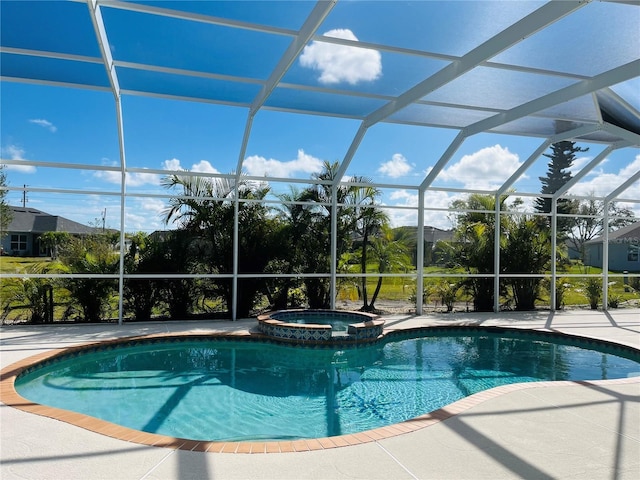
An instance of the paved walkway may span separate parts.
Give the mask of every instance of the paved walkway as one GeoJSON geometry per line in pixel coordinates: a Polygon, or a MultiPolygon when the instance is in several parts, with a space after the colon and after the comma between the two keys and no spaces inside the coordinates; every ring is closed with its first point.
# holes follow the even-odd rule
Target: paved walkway
{"type": "MultiPolygon", "coordinates": [[[[271,454],[249,454],[206,453],[146,446],[114,439],[59,421],[31,414],[0,404],[0,476],[2,480],[19,479],[214,479],[485,479],[519,478],[542,479],[640,479],[640,378],[630,380],[536,385],[497,391],[476,400],[447,419],[413,432],[364,444],[326,450],[271,454]]],[[[464,314],[386,317],[388,328],[404,328],[434,325],[475,324],[544,329],[608,340],[640,348],[640,310],[615,310],[610,312],[574,311],[555,313],[464,314]]],[[[0,329],[0,357],[2,369],[14,362],[51,349],[118,337],[165,332],[207,331],[236,331],[253,327],[255,319],[236,322],[171,322],[122,325],[4,326],[0,329]]]]}

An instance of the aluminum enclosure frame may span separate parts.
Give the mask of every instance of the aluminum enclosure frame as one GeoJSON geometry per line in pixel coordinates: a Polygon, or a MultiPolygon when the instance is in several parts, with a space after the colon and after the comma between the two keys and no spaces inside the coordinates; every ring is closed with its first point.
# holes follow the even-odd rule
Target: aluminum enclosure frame
{"type": "MultiPolygon", "coordinates": [[[[640,57],[590,76],[580,72],[561,72],[494,61],[495,57],[581,10],[592,8],[592,1],[548,1],[461,56],[404,48],[389,44],[376,44],[326,36],[319,32],[338,4],[338,0],[320,1],[314,4],[302,25],[296,30],[176,9],[173,3],[168,7],[159,7],[151,3],[98,0],[77,1],[86,4],[101,58],[50,50],[36,50],[15,45],[0,45],[0,53],[19,57],[74,61],[83,64],[103,63],[114,100],[119,146],[119,166],[111,167],[1,158],[0,163],[93,170],[116,171],[122,176],[118,192],[95,191],[100,194],[120,196],[120,263],[117,277],[119,288],[119,323],[123,323],[123,284],[129,276],[124,273],[125,219],[125,199],[141,195],[127,192],[127,174],[139,173],[142,169],[127,166],[127,154],[122,96],[134,95],[228,105],[246,110],[246,120],[235,173],[231,175],[237,189],[256,115],[265,110],[305,115],[324,115],[358,120],[360,124],[341,162],[332,190],[331,272],[316,275],[331,278],[332,309],[336,306],[338,274],[335,259],[337,252],[337,190],[344,180],[353,159],[370,128],[383,122],[416,125],[414,121],[397,119],[397,115],[409,107],[431,104],[428,95],[459,79],[474,69],[488,67],[518,72],[561,76],[574,81],[569,85],[521,103],[509,109],[496,110],[491,116],[458,128],[457,135],[418,185],[389,185],[414,190],[418,193],[417,218],[417,245],[424,245],[425,193],[442,189],[433,184],[466,140],[482,133],[493,133],[509,128],[524,118],[545,118],[549,109],[568,104],[575,99],[591,96],[595,108],[600,114],[596,122],[571,120],[572,126],[545,136],[533,131],[529,135],[542,138],[540,145],[496,191],[465,190],[469,193],[492,194],[496,199],[495,221],[500,222],[499,200],[554,142],[568,140],[607,145],[605,149],[580,170],[569,183],[550,197],[554,206],[561,198],[572,198],[567,192],[616,150],[640,148],[640,114],[633,104],[614,92],[611,87],[627,82],[636,82],[640,74],[640,57]],[[266,80],[226,76],[221,74],[149,64],[144,65],[115,58],[110,45],[110,33],[102,12],[110,9],[163,18],[170,18],[280,36],[291,41],[266,80]],[[446,61],[446,65],[420,82],[394,96],[386,96],[364,91],[292,86],[285,83],[287,74],[311,41],[351,47],[367,48],[446,61]],[[119,69],[134,68],[150,72],[162,72],[184,76],[260,85],[259,92],[251,101],[241,102],[194,96],[189,98],[149,90],[143,91],[124,88],[119,77],[119,69]],[[278,87],[382,100],[384,105],[360,117],[346,110],[331,114],[301,105],[294,108],[274,106],[268,102],[278,87]],[[626,114],[625,118],[604,117],[601,103],[604,98],[626,114]],[[599,133],[609,139],[608,143],[600,140],[599,133]]],[[[6,72],[2,68],[0,75],[1,82],[18,82],[106,91],[104,86],[63,82],[56,78],[31,78],[27,72],[6,72]]],[[[236,194],[234,204],[233,273],[210,276],[232,278],[234,293],[230,316],[236,321],[238,279],[252,275],[240,273],[238,263],[238,210],[241,202],[236,194]]],[[[609,217],[608,206],[640,179],[639,171],[603,197],[605,224],[609,217]]],[[[500,279],[499,229],[495,229],[494,287],[495,311],[500,309],[498,292],[500,279]]],[[[421,315],[423,308],[424,271],[415,273],[417,289],[415,312],[421,315]]],[[[605,247],[603,262],[603,306],[607,309],[608,253],[605,247]]],[[[556,257],[556,209],[551,208],[552,258],[556,257]]],[[[555,262],[551,262],[551,291],[555,290],[557,275],[555,262]]],[[[40,188],[33,191],[59,193],[80,193],[75,191],[40,188]]],[[[419,247],[416,256],[418,265],[424,265],[424,251],[419,247]]],[[[272,179],[279,181],[310,183],[310,180],[272,179]]],[[[556,118],[558,123],[567,121],[564,116],[572,112],[564,112],[556,118]]],[[[148,173],[185,173],[144,169],[148,173]]],[[[551,294],[551,308],[556,309],[555,296],[551,294]]],[[[474,110],[474,104],[455,107],[474,110]]],[[[640,6],[632,5],[636,13],[640,17],[640,6]]],[[[135,278],[160,278],[151,274],[135,278]]],[[[625,199],[640,204],[640,198],[625,199]]],[[[175,278],[197,278],[181,274],[175,278]]],[[[453,129],[443,121],[441,128],[453,129]]],[[[15,277],[28,277],[37,275],[22,274],[15,277]]],[[[609,239],[605,228],[604,243],[609,239]]],[[[13,186],[5,190],[20,190],[13,186]]]]}

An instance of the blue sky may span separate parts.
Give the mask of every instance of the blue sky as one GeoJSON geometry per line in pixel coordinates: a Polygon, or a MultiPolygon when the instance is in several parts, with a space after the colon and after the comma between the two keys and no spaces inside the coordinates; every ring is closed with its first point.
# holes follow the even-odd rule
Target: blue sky
{"type": "MultiPolygon", "coordinates": [[[[120,159],[114,98],[111,92],[5,81],[0,86],[0,151],[3,159],[118,167],[120,159]]],[[[146,169],[230,173],[236,170],[248,112],[244,107],[124,94],[122,101],[127,166],[146,169]]],[[[103,9],[113,57],[128,62],[156,61],[170,68],[189,68],[251,78],[266,78],[288,43],[279,36],[230,30],[221,45],[238,44],[234,53],[205,40],[214,30],[208,25],[183,25],[176,19],[164,18],[153,25],[144,22],[140,13],[103,9]],[[177,34],[186,46],[172,41],[177,34]]],[[[460,55],[540,5],[534,2],[477,2],[460,9],[452,2],[444,2],[434,16],[432,9],[420,27],[435,34],[425,36],[411,29],[388,31],[382,24],[394,2],[370,3],[367,17],[358,14],[359,2],[339,2],[319,31],[325,35],[357,41],[388,42],[400,48],[422,48],[447,55],[460,55]],[[455,42],[446,37],[454,17],[452,9],[457,13],[456,22],[465,22],[476,28],[456,30],[455,42]],[[484,19],[491,14],[493,22],[477,21],[480,8],[484,19]]],[[[244,172],[251,175],[306,179],[319,170],[323,161],[342,161],[361,123],[356,120],[262,110],[255,117],[244,160],[244,172]]],[[[355,89],[380,95],[394,95],[442,68],[447,62],[314,41],[307,46],[282,80],[292,84],[348,90],[355,89]]],[[[379,123],[369,129],[348,168],[347,176],[364,176],[382,184],[419,185],[459,131],[454,129],[379,123]]],[[[456,188],[491,189],[501,185],[544,140],[510,135],[482,134],[467,138],[435,181],[434,186],[456,188]]],[[[73,189],[82,192],[119,192],[119,172],[47,168],[43,166],[7,165],[9,187],[73,189]]],[[[120,201],[116,195],[41,193],[28,191],[26,205],[84,223],[96,222],[106,212],[107,227],[120,228],[120,201]]],[[[45,31],[48,12],[43,10],[25,31],[4,24],[3,42],[10,46],[16,37],[26,47],[95,56],[100,54],[84,36],[94,35],[91,29],[58,27],[55,32],[45,31]]],[[[191,5],[202,13],[229,15],[243,21],[260,21],[279,28],[298,28],[314,4],[300,1],[274,15],[267,2],[246,10],[240,2],[196,2],[191,5]]],[[[606,194],[640,169],[640,153],[637,148],[615,151],[570,191],[575,194],[606,194]]],[[[134,197],[126,198],[125,231],[151,231],[163,228],[162,213],[166,199],[134,197]]],[[[432,100],[453,92],[474,101],[473,95],[487,96],[496,92],[489,71],[481,68],[433,93],[432,100]]],[[[535,97],[562,87],[565,80],[549,76],[528,84],[514,71],[506,81],[521,83],[518,95],[535,97]]],[[[161,174],[131,173],[127,181],[128,193],[169,193],[159,185],[161,174]]],[[[542,156],[513,187],[520,192],[540,192],[539,176],[544,176],[548,160],[542,156]]],[[[414,206],[418,200],[415,189],[387,188],[380,200],[384,205],[414,206]]],[[[279,88],[266,103],[317,102],[317,98],[279,88]]],[[[443,209],[461,195],[429,190],[425,205],[435,209],[443,209]]],[[[229,88],[229,99],[252,97],[257,87],[250,82],[232,86],[221,83],[220,87],[229,88]]],[[[121,83],[133,86],[148,81],[146,73],[120,67],[121,83]]],[[[415,211],[388,209],[394,226],[417,223],[415,211]]],[[[446,212],[435,210],[426,212],[425,224],[450,228],[446,212]]],[[[591,149],[577,160],[573,171],[577,171],[601,151],[605,146],[583,143],[591,149]]],[[[499,89],[493,106],[508,109],[524,99],[511,97],[499,89]]],[[[418,2],[401,14],[407,23],[430,2],[418,2]]],[[[349,107],[356,111],[374,106],[376,99],[355,99],[349,107]]],[[[622,198],[640,199],[640,181],[622,194],[622,198]]],[[[22,192],[9,192],[7,199],[14,205],[22,204],[22,192]]],[[[272,183],[274,193],[288,191],[287,183],[272,183]]],[[[518,50],[501,56],[517,64],[518,50]]],[[[82,16],[73,4],[66,14],[82,16]]],[[[639,82],[619,86],[621,93],[639,82]]],[[[628,204],[640,215],[640,204],[628,204]]],[[[166,8],[168,2],[155,2],[166,8]]]]}
{"type": "MultiPolygon", "coordinates": [[[[5,82],[2,86],[2,158],[116,167],[120,162],[113,98],[111,93],[5,82]]],[[[241,108],[141,97],[123,99],[126,157],[128,167],[229,173],[235,170],[247,112],[241,108]]],[[[245,158],[245,172],[252,175],[266,175],[306,179],[319,170],[323,160],[335,161],[343,158],[359,125],[357,121],[263,111],[256,118],[245,158]]],[[[369,130],[347,172],[348,176],[365,176],[382,183],[418,185],[455,136],[458,131],[381,123],[369,130]]],[[[458,150],[435,184],[442,187],[488,189],[501,184],[541,143],[541,139],[503,135],[482,134],[467,140],[458,150]]],[[[77,189],[81,191],[119,191],[120,173],[10,165],[5,169],[10,187],[77,189]]],[[[107,223],[115,228],[120,224],[118,197],[27,192],[27,205],[85,223],[94,221],[107,208],[107,223]]],[[[612,155],[573,190],[575,194],[604,193],[613,185],[618,185],[640,168],[640,157],[637,151],[626,149],[612,155]]],[[[164,199],[128,198],[126,231],[163,229],[161,218],[164,199]]],[[[128,193],[168,193],[158,185],[161,175],[133,173],[128,180],[128,193]]],[[[548,159],[542,157],[514,187],[519,191],[538,192],[540,188],[538,177],[545,174],[548,159]]],[[[382,202],[387,205],[416,205],[416,191],[408,189],[383,189],[382,202]]],[[[427,194],[428,206],[443,208],[458,196],[442,192],[427,194]]],[[[388,210],[396,225],[416,223],[415,214],[406,210],[388,210]]],[[[427,222],[447,229],[450,225],[445,213],[427,212],[427,222]]],[[[603,147],[596,144],[585,145],[591,149],[576,161],[577,168],[594,157],[603,147]]],[[[10,192],[7,198],[11,204],[18,205],[22,203],[22,192],[10,192]]],[[[623,197],[640,199],[640,191],[632,187],[623,197]]],[[[287,191],[288,185],[273,184],[274,191],[287,191]]]]}

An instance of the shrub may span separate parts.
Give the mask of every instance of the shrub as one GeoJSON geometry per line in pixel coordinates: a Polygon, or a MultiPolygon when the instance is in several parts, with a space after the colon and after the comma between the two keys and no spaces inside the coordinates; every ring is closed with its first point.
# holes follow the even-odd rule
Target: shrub
{"type": "Polygon", "coordinates": [[[621,296],[617,294],[609,294],[608,297],[608,301],[607,303],[609,308],[618,308],[622,300],[621,296]]]}
{"type": "Polygon", "coordinates": [[[458,292],[461,286],[459,282],[453,282],[447,279],[444,279],[429,287],[430,295],[439,298],[443,305],[447,306],[447,312],[451,312],[453,309],[455,301],[457,300],[458,292]]]}
{"type": "Polygon", "coordinates": [[[590,304],[590,308],[593,310],[597,309],[599,303],[601,299],[602,293],[602,280],[598,278],[594,277],[589,277],[585,284],[585,294],[590,304]]]}
{"type": "Polygon", "coordinates": [[[117,289],[117,281],[112,279],[98,278],[92,277],[104,274],[114,274],[118,271],[119,256],[114,253],[109,237],[104,235],[93,235],[81,238],[74,237],[64,245],[59,253],[61,261],[67,273],[88,274],[93,276],[89,278],[75,278],[63,279],[59,282],[68,290],[71,300],[80,309],[83,322],[99,322],[104,318],[110,315],[110,302],[117,289]]]}
{"type": "Polygon", "coordinates": [[[608,286],[607,303],[608,307],[611,308],[618,308],[620,304],[623,300],[622,296],[612,291],[614,290],[611,287],[617,282],[610,282],[608,286]]]}
{"type": "Polygon", "coordinates": [[[567,291],[571,288],[571,284],[570,284],[564,279],[561,278],[556,280],[556,310],[560,310],[564,308],[565,302],[565,295],[567,291]]]}
{"type": "Polygon", "coordinates": [[[25,309],[29,311],[29,322],[36,323],[49,323],[53,321],[53,289],[48,279],[40,278],[20,278],[16,279],[8,279],[8,281],[2,283],[2,298],[3,318],[6,318],[10,311],[17,309],[25,309]]]}

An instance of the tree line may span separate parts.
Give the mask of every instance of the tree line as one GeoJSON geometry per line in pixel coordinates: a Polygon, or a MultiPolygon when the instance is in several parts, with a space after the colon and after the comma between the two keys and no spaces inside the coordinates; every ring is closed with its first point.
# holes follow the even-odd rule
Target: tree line
{"type": "MultiPolygon", "coordinates": [[[[303,306],[311,308],[329,308],[331,304],[331,284],[327,274],[332,268],[331,230],[335,221],[337,242],[334,268],[344,272],[365,273],[372,264],[380,274],[410,268],[410,259],[403,244],[392,237],[388,218],[378,206],[380,193],[367,178],[359,177],[337,187],[335,211],[333,207],[332,190],[338,170],[338,163],[325,162],[321,172],[313,176],[314,184],[279,195],[281,203],[277,208],[263,202],[270,190],[266,184],[240,179],[205,177],[186,175],[171,175],[163,178],[163,186],[175,193],[164,213],[165,221],[175,228],[150,235],[139,233],[129,235],[130,245],[124,256],[124,275],[144,275],[147,278],[125,278],[122,293],[125,314],[138,320],[148,320],[153,315],[165,315],[171,318],[187,318],[195,313],[228,312],[235,306],[237,317],[248,317],[257,307],[279,309],[303,306]],[[239,276],[235,290],[232,275],[236,268],[239,276]],[[234,250],[234,235],[238,238],[236,256],[234,250]],[[237,233],[233,221],[237,215],[237,233]],[[317,276],[298,276],[304,273],[317,276]]],[[[107,318],[114,307],[117,279],[99,278],[98,274],[115,276],[119,271],[120,254],[113,249],[118,236],[106,233],[77,237],[55,232],[41,235],[41,242],[49,248],[56,262],[40,265],[38,273],[96,274],[95,278],[59,278],[52,281],[70,306],[63,315],[93,322],[107,318]]],[[[14,291],[5,290],[7,298],[32,304],[32,320],[39,321],[48,317],[38,301],[50,280],[38,278],[28,278],[10,283],[14,291]]],[[[382,277],[371,293],[364,275],[358,283],[363,310],[372,311],[381,288],[382,277]]]]}
{"type": "MultiPolygon", "coordinates": [[[[415,238],[406,238],[406,228],[391,229],[389,218],[380,204],[381,191],[363,176],[338,184],[334,200],[332,196],[339,163],[325,162],[321,171],[311,177],[315,181],[305,188],[291,187],[288,193],[279,195],[277,207],[263,201],[271,191],[266,183],[223,177],[168,175],[163,180],[163,186],[174,193],[164,214],[166,223],[174,228],[150,235],[142,233],[128,235],[130,243],[123,260],[122,306],[126,317],[144,321],[158,315],[180,320],[198,313],[227,315],[234,307],[238,318],[248,317],[258,309],[283,309],[295,307],[328,308],[332,305],[331,270],[350,275],[339,279],[356,287],[363,311],[375,311],[385,273],[415,273],[417,268],[411,254],[417,247],[415,238]],[[367,279],[380,273],[371,292],[367,279]],[[331,229],[336,228],[335,245],[332,245],[331,229]],[[232,273],[238,272],[236,289],[232,273]]],[[[590,212],[584,216],[558,216],[558,259],[551,259],[550,199],[541,196],[535,203],[536,215],[519,212],[523,201],[510,195],[501,196],[474,194],[453,202],[453,240],[438,242],[438,248],[429,253],[439,265],[472,275],[458,280],[427,284],[427,295],[436,293],[450,307],[462,290],[470,297],[475,311],[493,311],[495,301],[494,280],[496,239],[498,239],[500,281],[498,295],[512,300],[515,310],[532,310],[541,295],[543,276],[522,278],[517,274],[545,274],[553,261],[566,262],[565,241],[573,236],[602,231],[605,227],[597,211],[605,207],[596,201],[557,201],[558,213],[590,212]],[[501,212],[497,224],[495,210],[501,212]]],[[[39,266],[47,272],[96,275],[82,278],[34,278],[3,280],[4,311],[16,304],[31,305],[31,321],[50,320],[52,284],[59,304],[67,305],[62,317],[94,322],[110,317],[115,307],[121,256],[113,249],[120,235],[105,233],[81,237],[51,231],[41,236],[41,240],[49,248],[55,261],[39,266]]],[[[547,176],[541,178],[543,194],[553,194],[571,179],[569,170],[578,152],[586,151],[567,141],[553,144],[547,176]]],[[[633,221],[633,213],[613,205],[616,227],[633,221]]]]}

